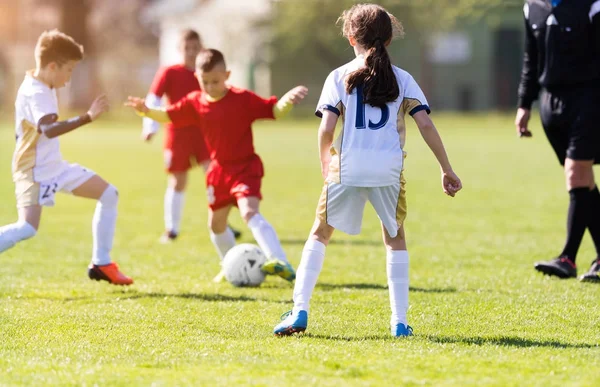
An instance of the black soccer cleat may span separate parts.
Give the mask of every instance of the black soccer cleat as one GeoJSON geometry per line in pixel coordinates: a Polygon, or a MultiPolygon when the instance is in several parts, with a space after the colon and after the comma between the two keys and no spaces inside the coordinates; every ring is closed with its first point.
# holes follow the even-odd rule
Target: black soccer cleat
{"type": "Polygon", "coordinates": [[[229,225],[228,224],[229,229],[233,232],[234,237],[237,241],[242,235],[242,233],[238,230],[235,229],[229,225]]]}
{"type": "Polygon", "coordinates": [[[594,259],[588,272],[579,277],[580,282],[585,282],[600,283],[600,257],[597,257],[599,258],[594,259]]]}
{"type": "Polygon", "coordinates": [[[556,276],[562,279],[575,278],[577,277],[577,272],[576,265],[569,258],[565,257],[559,257],[549,261],[537,262],[534,267],[538,271],[544,274],[551,276],[556,276]]]}

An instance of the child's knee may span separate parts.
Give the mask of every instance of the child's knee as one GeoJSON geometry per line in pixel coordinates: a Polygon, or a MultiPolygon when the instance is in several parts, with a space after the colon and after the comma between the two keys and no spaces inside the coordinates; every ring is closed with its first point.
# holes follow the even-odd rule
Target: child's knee
{"type": "Polygon", "coordinates": [[[118,190],[114,186],[109,184],[109,185],[105,190],[101,196],[98,201],[103,207],[108,208],[116,208],[118,203],[119,197],[118,190]]]}
{"type": "Polygon", "coordinates": [[[214,234],[221,234],[225,232],[227,228],[227,220],[218,219],[213,217],[209,217],[208,226],[209,230],[214,234]]]}
{"type": "Polygon", "coordinates": [[[398,229],[397,233],[394,237],[390,236],[386,229],[384,235],[384,244],[388,250],[406,250],[406,243],[404,231],[403,227],[398,229]]]}
{"type": "Polygon", "coordinates": [[[325,222],[317,218],[309,236],[310,239],[316,240],[326,245],[327,245],[332,236],[334,229],[332,226],[330,226],[325,222]]]}
{"type": "Polygon", "coordinates": [[[242,210],[240,214],[246,224],[249,224],[250,220],[260,213],[257,211],[259,210],[248,208],[243,210],[242,210]]]}

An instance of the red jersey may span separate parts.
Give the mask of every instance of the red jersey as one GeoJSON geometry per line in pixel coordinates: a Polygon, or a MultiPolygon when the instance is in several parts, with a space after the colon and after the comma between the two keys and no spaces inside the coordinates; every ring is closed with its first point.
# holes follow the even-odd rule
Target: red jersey
{"type": "Polygon", "coordinates": [[[210,159],[222,165],[234,164],[248,160],[254,156],[253,136],[251,128],[252,123],[258,119],[274,119],[273,107],[277,102],[276,96],[265,100],[249,90],[231,87],[223,98],[217,101],[209,101],[206,94],[200,91],[192,92],[178,102],[168,107],[167,112],[175,127],[196,126],[200,127],[210,154],[210,159]]]}
{"type": "MultiPolygon", "coordinates": [[[[178,64],[161,68],[157,73],[150,88],[149,92],[159,97],[166,95],[169,105],[173,104],[180,100],[191,92],[201,90],[199,83],[194,74],[194,70],[190,70],[182,64],[178,64]]],[[[184,128],[173,124],[167,124],[166,129],[171,130],[174,128],[184,128]]]]}

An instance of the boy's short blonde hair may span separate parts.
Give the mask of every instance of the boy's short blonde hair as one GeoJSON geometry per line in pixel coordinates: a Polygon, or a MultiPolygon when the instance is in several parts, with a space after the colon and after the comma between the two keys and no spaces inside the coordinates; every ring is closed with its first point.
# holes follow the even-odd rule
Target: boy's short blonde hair
{"type": "Polygon", "coordinates": [[[71,37],[63,33],[56,29],[43,32],[38,39],[35,49],[35,59],[38,67],[42,68],[53,62],[62,65],[71,60],[76,61],[82,60],[84,51],[83,46],[79,44],[71,37]]]}

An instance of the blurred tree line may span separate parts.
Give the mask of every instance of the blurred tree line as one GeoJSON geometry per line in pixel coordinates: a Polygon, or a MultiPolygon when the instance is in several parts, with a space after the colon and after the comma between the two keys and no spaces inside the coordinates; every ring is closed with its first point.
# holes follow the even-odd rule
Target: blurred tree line
{"type": "MultiPolygon", "coordinates": [[[[326,75],[334,69],[350,60],[353,56],[353,52],[347,41],[341,36],[341,25],[336,22],[342,11],[361,1],[343,0],[280,0],[274,2],[273,16],[269,23],[272,33],[272,46],[271,57],[274,93],[280,94],[288,88],[290,76],[297,82],[306,84],[312,88],[311,99],[316,99],[326,75]]],[[[463,25],[469,23],[487,23],[491,25],[500,23],[506,8],[523,5],[524,0],[380,0],[375,2],[384,7],[402,23],[405,31],[405,37],[391,45],[390,50],[394,63],[401,67],[406,55],[419,56],[416,60],[424,67],[428,66],[426,58],[429,40],[434,34],[445,31],[460,30],[463,25]]],[[[427,89],[428,68],[422,68],[422,86],[427,89]]],[[[414,64],[416,58],[411,58],[414,64]]]]}
{"type": "Polygon", "coordinates": [[[127,90],[138,90],[138,83],[147,83],[141,72],[147,68],[154,70],[157,60],[157,35],[147,26],[142,24],[139,17],[140,11],[154,0],[0,0],[0,108],[10,109],[18,86],[22,80],[24,71],[34,66],[33,48],[40,33],[46,30],[57,28],[73,37],[84,46],[85,58],[75,69],[70,87],[61,94],[66,98],[61,102],[72,108],[83,109],[100,93],[109,91],[114,99],[122,100],[127,90]]]}

